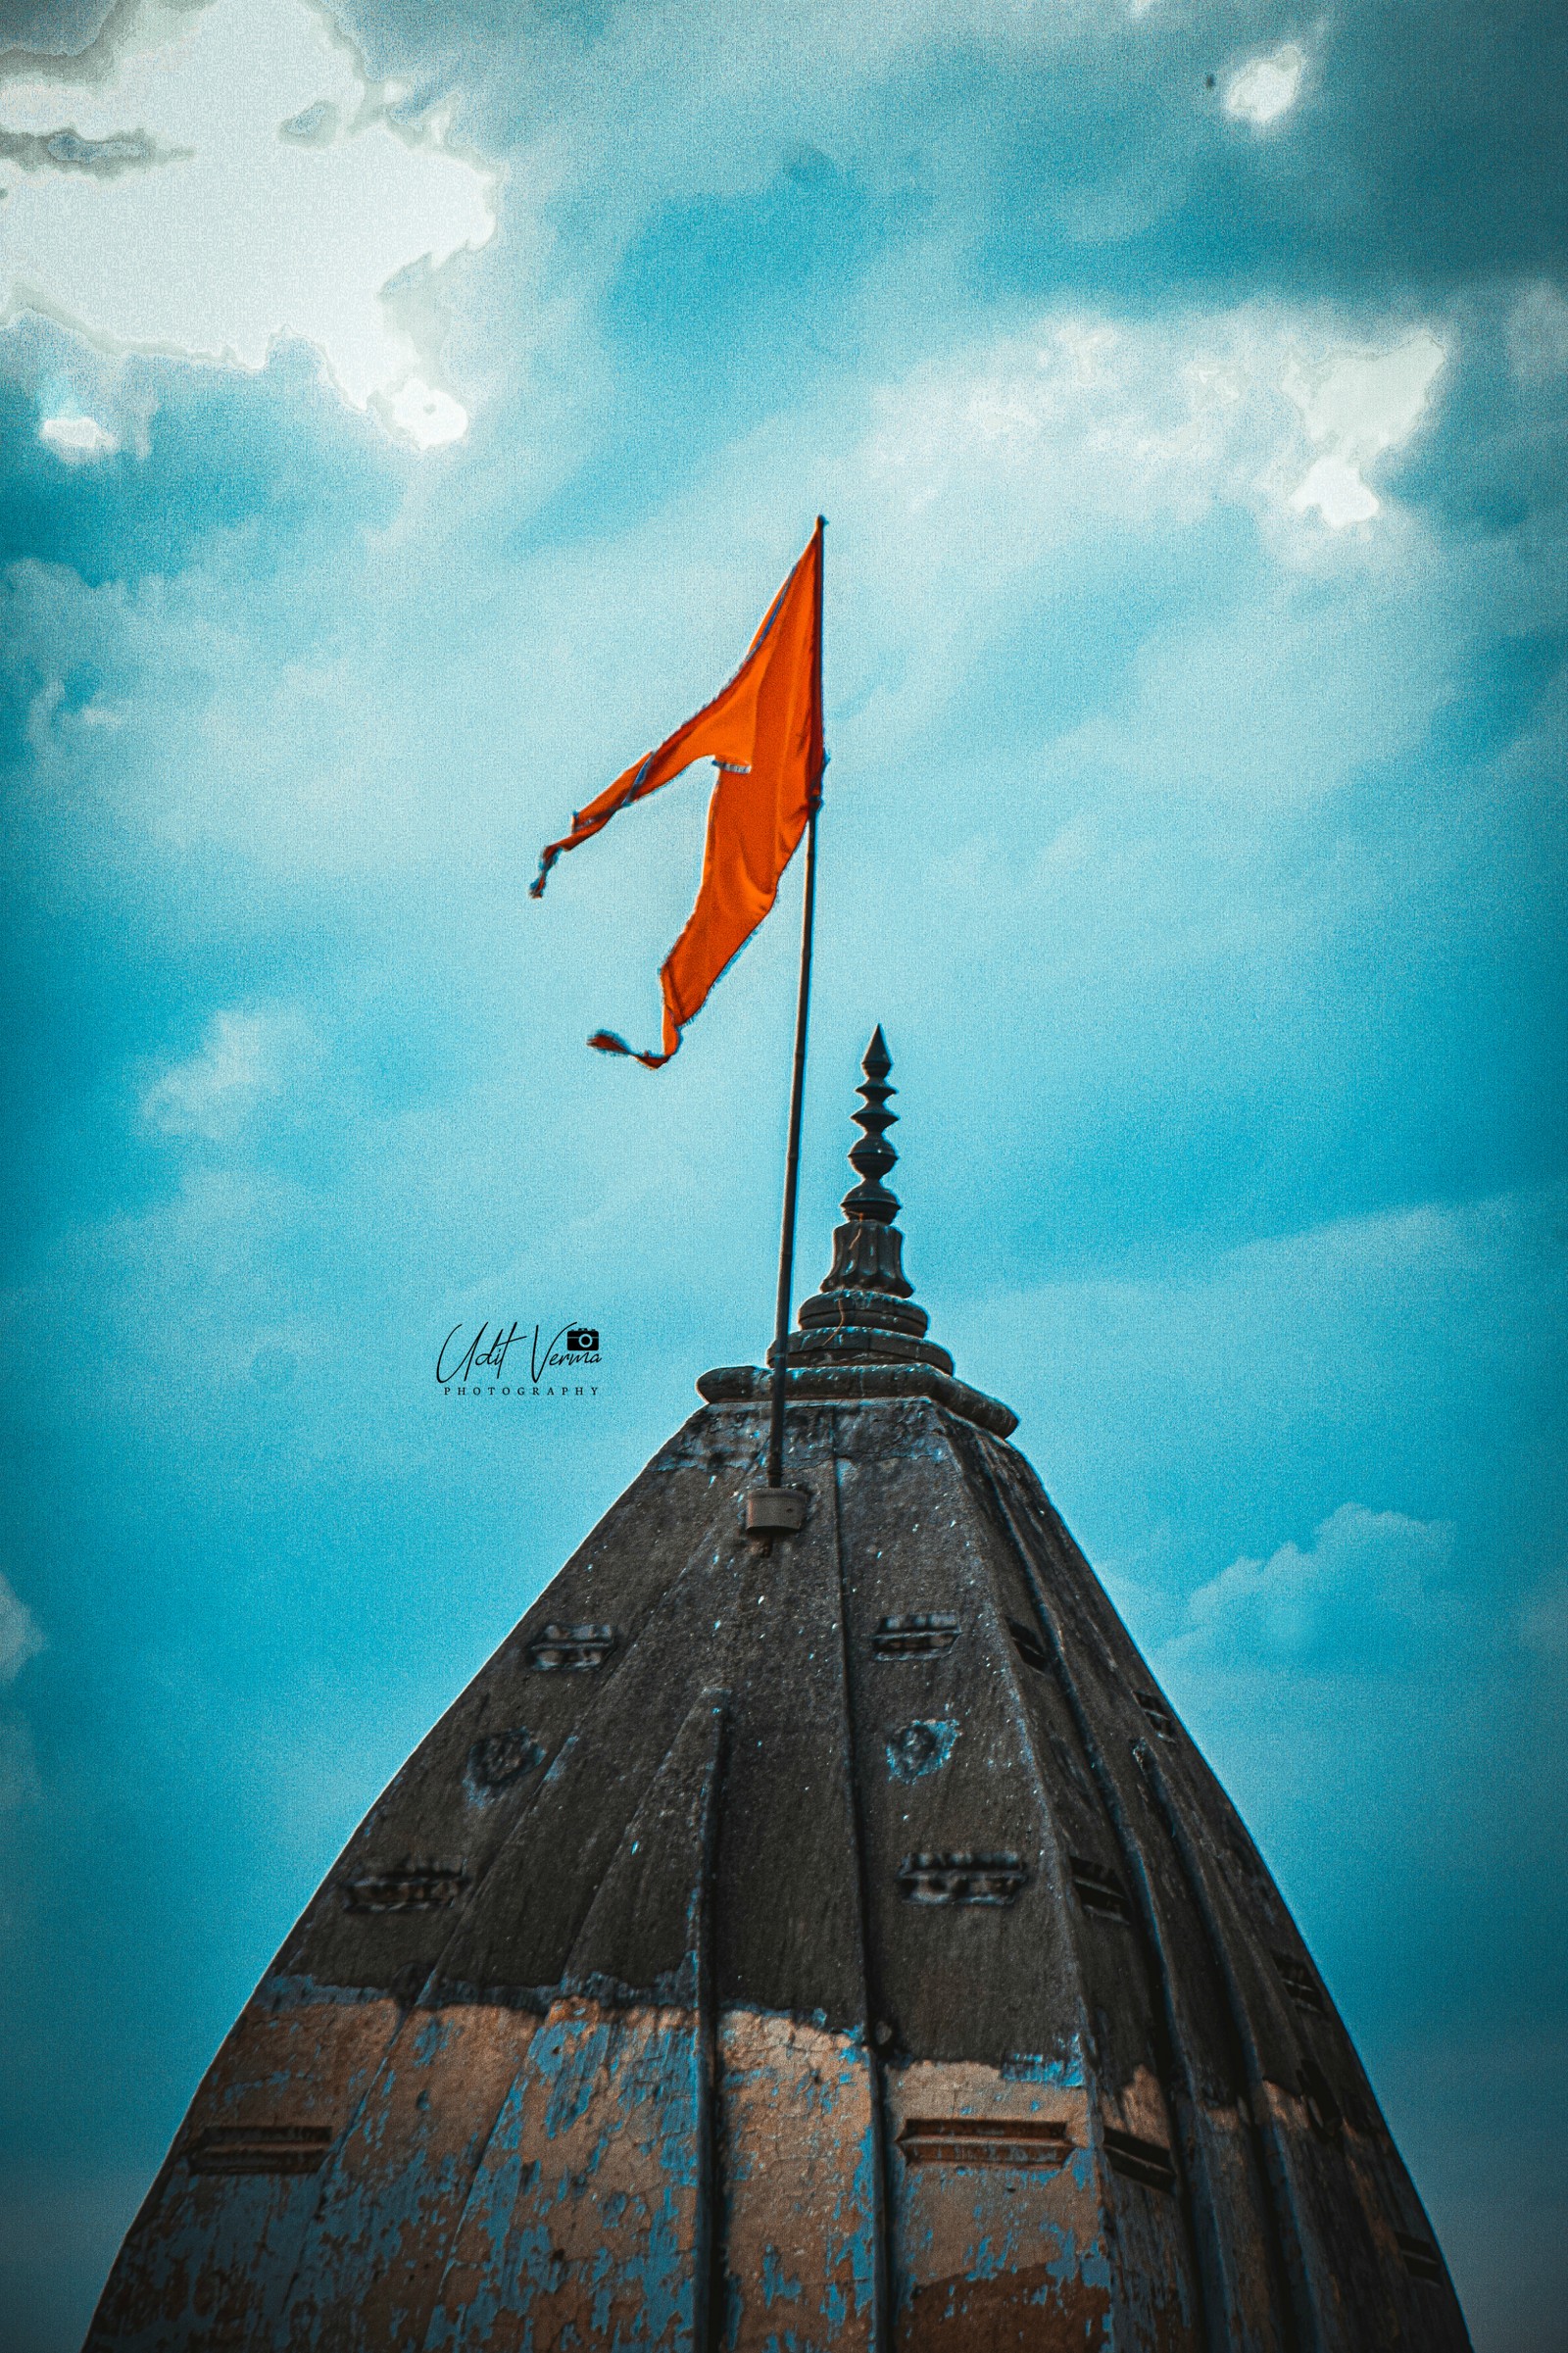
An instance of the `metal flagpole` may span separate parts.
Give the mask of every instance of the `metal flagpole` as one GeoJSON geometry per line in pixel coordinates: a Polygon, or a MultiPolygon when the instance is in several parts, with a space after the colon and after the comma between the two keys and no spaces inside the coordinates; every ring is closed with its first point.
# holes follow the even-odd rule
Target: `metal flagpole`
{"type": "MultiPolygon", "coordinates": [[[[802,1117],[813,937],[817,826],[822,778],[816,777],[817,804],[808,818],[801,947],[772,1361],[772,1378],[765,1487],[747,1498],[747,1525],[760,1536],[800,1529],[804,1518],[805,1495],[782,1492],[790,1321],[802,1117]]],[[[815,704],[821,712],[824,570],[819,560],[817,579],[815,704]]],[[[817,535],[825,529],[825,517],[817,516],[817,535]]]]}
{"type": "Polygon", "coordinates": [[[766,1484],[774,1492],[782,1487],[788,1351],[803,1098],[813,932],[817,811],[813,810],[808,822],[801,955],[778,1274],[766,1484]]]}

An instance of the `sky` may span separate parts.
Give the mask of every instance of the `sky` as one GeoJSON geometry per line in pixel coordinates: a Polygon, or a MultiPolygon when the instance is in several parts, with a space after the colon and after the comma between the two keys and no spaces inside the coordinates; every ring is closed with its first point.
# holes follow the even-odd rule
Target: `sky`
{"type": "Polygon", "coordinates": [[[1552,0],[0,0],[0,753],[4,770],[5,1509],[0,1590],[0,2353],[69,2349],[211,2052],[375,1791],[694,1399],[705,1366],[760,1359],[770,1324],[799,878],[659,1075],[583,1050],[590,1029],[656,1038],[659,964],[691,903],[708,784],[697,770],[525,890],[569,813],[724,681],[820,510],[827,527],[827,775],[802,1193],[801,1284],[825,1270],[859,1054],[878,1020],[894,1054],[907,1264],[961,1375],[1020,1412],[1018,1437],[1259,1841],[1352,2033],[1446,2249],[1480,2353],[1554,2350],[1568,2277],[1568,1544],[1565,1540],[1564,785],[1568,375],[1568,19],[1552,0]],[[445,1334],[494,1320],[603,1331],[598,1397],[457,1400],[433,1376],[445,1334]]]}

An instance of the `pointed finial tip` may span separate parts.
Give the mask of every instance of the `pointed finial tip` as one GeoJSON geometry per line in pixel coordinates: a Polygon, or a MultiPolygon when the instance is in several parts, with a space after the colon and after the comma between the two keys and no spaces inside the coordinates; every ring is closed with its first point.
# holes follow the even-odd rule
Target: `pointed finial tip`
{"type": "Polygon", "coordinates": [[[878,1023],[862,1059],[861,1067],[869,1074],[883,1077],[891,1067],[891,1058],[887,1046],[882,1025],[878,1023]]]}

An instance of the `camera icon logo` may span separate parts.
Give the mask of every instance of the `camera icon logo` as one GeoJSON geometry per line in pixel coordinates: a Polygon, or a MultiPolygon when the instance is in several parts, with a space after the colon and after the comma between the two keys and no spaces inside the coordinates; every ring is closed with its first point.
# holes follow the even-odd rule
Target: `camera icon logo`
{"type": "Polygon", "coordinates": [[[587,1354],[598,1353],[600,1346],[600,1336],[597,1329],[586,1327],[571,1327],[566,1331],[565,1342],[568,1352],[578,1352],[587,1354]]]}

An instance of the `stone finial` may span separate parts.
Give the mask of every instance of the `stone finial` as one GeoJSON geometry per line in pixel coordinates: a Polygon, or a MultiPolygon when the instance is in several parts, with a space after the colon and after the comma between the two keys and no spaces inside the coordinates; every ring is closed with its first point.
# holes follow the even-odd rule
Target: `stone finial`
{"type": "Polygon", "coordinates": [[[892,1065],[881,1024],[877,1025],[861,1063],[865,1076],[858,1091],[865,1101],[852,1116],[864,1133],[847,1155],[860,1180],[844,1198],[841,1205],[848,1222],[835,1232],[833,1264],[821,1287],[823,1292],[850,1289],[876,1292],[906,1299],[913,1291],[902,1267],[902,1237],[894,1224],[902,1204],[882,1181],[897,1163],[898,1154],[885,1133],[899,1118],[885,1106],[896,1091],[885,1082],[892,1065]]]}
{"type": "Polygon", "coordinates": [[[902,1263],[903,1238],[895,1222],[901,1203],[883,1181],[899,1158],[886,1134],[899,1117],[886,1107],[895,1091],[887,1082],[892,1060],[879,1024],[862,1059],[861,1107],[852,1115],[862,1132],[848,1155],[858,1181],[842,1200],[845,1221],[834,1233],[832,1264],[818,1292],[803,1303],[790,1352],[792,1366],[828,1358],[840,1363],[920,1363],[952,1374],[952,1355],[925,1339],[929,1317],[914,1301],[902,1263]]]}

